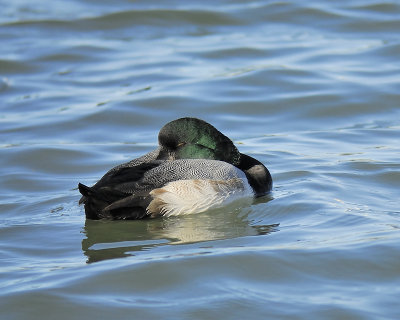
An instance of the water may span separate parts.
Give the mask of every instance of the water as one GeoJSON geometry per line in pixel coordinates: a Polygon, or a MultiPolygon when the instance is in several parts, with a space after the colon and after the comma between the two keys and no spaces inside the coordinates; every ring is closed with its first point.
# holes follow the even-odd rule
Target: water
{"type": "Polygon", "coordinates": [[[1,319],[128,319],[398,319],[400,290],[400,212],[398,207],[400,178],[400,72],[399,53],[400,6],[397,1],[366,0],[352,1],[174,1],[31,1],[0,1],[0,111],[0,199],[1,319]],[[275,181],[272,196],[257,199],[251,206],[227,208],[198,215],[154,220],[122,222],[85,221],[76,183],[93,184],[107,169],[156,148],[158,131],[166,122],[184,116],[195,116],[208,121],[234,140],[239,149],[266,163],[275,181]]]}

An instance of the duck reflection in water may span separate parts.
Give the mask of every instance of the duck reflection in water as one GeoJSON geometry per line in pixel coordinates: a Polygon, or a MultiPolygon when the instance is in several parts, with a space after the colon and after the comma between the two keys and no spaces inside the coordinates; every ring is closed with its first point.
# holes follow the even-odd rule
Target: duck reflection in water
{"type": "MultiPolygon", "coordinates": [[[[239,206],[213,210],[200,215],[191,215],[176,217],[130,221],[86,220],[84,231],[87,237],[82,241],[82,249],[87,258],[87,263],[130,256],[139,256],[154,248],[171,245],[178,245],[236,238],[250,236],[265,235],[278,230],[279,224],[253,225],[249,218],[249,214],[253,215],[255,207],[262,209],[262,204],[251,207],[239,206]]],[[[271,197],[263,197],[263,203],[270,201],[271,197]]]]}

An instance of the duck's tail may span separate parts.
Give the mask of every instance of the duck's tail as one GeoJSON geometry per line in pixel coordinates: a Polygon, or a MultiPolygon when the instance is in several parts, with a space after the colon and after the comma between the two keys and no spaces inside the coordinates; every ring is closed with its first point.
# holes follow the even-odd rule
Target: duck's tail
{"type": "Polygon", "coordinates": [[[98,189],[93,187],[89,187],[83,184],[79,183],[78,188],[82,196],[79,202],[84,204],[86,218],[96,220],[105,218],[106,219],[118,220],[127,219],[131,220],[134,219],[141,219],[147,217],[146,209],[151,200],[148,195],[139,195],[131,194],[131,195],[115,190],[111,190],[107,188],[107,190],[98,189]]]}
{"type": "Polygon", "coordinates": [[[91,188],[83,184],[79,183],[78,182],[78,187],[79,191],[82,195],[83,197],[81,198],[80,203],[83,203],[84,201],[84,197],[88,197],[91,193],[91,188]]]}

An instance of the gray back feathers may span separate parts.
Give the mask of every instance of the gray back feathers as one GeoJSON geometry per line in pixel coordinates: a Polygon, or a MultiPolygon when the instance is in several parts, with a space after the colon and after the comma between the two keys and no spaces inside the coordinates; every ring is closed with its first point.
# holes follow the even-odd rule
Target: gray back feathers
{"type": "Polygon", "coordinates": [[[164,180],[167,182],[178,180],[197,179],[225,180],[235,178],[245,178],[245,174],[240,170],[228,163],[216,160],[200,159],[178,159],[180,160],[166,161],[159,166],[149,171],[144,174],[144,180],[150,182],[164,180]]]}
{"type": "Polygon", "coordinates": [[[125,192],[133,193],[139,190],[150,190],[155,188],[159,188],[170,182],[180,180],[202,179],[221,180],[226,180],[234,178],[245,179],[246,181],[246,174],[231,164],[222,161],[203,159],[178,159],[180,160],[168,161],[161,161],[160,165],[145,172],[142,178],[140,181],[123,183],[116,188],[119,190],[125,192]]]}

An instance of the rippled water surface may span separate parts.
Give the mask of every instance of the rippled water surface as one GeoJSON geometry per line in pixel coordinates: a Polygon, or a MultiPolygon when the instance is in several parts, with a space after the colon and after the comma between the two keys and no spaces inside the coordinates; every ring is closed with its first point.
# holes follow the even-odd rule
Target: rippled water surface
{"type": "Polygon", "coordinates": [[[0,240],[0,319],[398,319],[400,312],[400,210],[400,60],[400,3],[394,0],[282,1],[167,1],[18,0],[1,2],[0,22],[0,240]],[[266,163],[275,181],[272,195],[257,199],[251,206],[225,208],[217,211],[174,218],[123,222],[85,221],[83,209],[78,204],[77,182],[92,184],[111,167],[155,149],[159,129],[168,121],[184,116],[195,116],[210,122],[233,140],[240,150],[266,163]]]}

